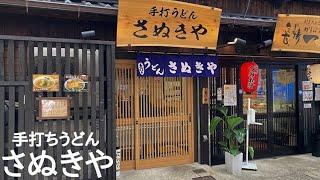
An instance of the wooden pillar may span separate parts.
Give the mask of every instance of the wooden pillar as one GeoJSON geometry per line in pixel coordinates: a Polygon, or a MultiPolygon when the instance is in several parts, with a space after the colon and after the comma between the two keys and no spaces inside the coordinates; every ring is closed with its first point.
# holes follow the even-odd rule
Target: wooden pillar
{"type": "Polygon", "coordinates": [[[208,104],[203,102],[204,88],[208,88],[208,78],[197,78],[197,89],[195,93],[196,93],[196,102],[197,112],[196,110],[198,125],[199,125],[198,130],[198,134],[197,139],[198,137],[198,158],[199,156],[198,162],[202,164],[209,164],[210,160],[210,146],[209,142],[210,138],[209,125],[209,108],[208,104]]]}

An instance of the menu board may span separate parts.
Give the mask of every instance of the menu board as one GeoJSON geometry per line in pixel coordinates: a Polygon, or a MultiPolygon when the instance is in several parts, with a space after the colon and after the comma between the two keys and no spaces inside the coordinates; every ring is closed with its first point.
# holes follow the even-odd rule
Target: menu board
{"type": "Polygon", "coordinates": [[[39,116],[36,118],[39,120],[58,119],[68,119],[70,116],[70,98],[68,97],[40,97],[39,100],[39,116]]]}
{"type": "Polygon", "coordinates": [[[236,85],[224,85],[224,106],[237,106],[237,89],[236,85]]]}

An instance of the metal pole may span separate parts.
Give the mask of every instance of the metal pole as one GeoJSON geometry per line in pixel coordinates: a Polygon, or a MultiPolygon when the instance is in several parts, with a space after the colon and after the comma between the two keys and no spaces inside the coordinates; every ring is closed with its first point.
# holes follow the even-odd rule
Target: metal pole
{"type": "Polygon", "coordinates": [[[209,143],[208,141],[209,149],[209,165],[210,167],[212,163],[211,162],[211,136],[210,127],[211,123],[210,118],[210,99],[211,95],[209,94],[211,94],[210,87],[210,78],[207,78],[208,84],[207,82],[208,86],[208,97],[209,95],[208,100],[208,139],[209,143]]]}
{"type": "MultiPolygon", "coordinates": [[[[249,120],[247,117],[246,127],[246,163],[248,166],[248,154],[249,140],[249,120]]],[[[250,98],[248,98],[248,107],[247,116],[248,117],[250,106],[250,98]]]]}
{"type": "Polygon", "coordinates": [[[196,87],[197,91],[196,89],[197,93],[197,122],[198,126],[197,124],[198,134],[198,162],[201,163],[201,139],[200,132],[201,134],[200,127],[200,105],[199,86],[200,86],[199,83],[199,78],[197,78],[197,89],[196,87]]]}

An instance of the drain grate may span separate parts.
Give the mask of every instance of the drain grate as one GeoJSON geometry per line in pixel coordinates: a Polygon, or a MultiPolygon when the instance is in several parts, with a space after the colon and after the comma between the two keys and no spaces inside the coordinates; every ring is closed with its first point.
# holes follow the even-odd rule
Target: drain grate
{"type": "Polygon", "coordinates": [[[205,176],[201,177],[194,178],[191,180],[216,180],[214,177],[210,176],[205,176]]]}
{"type": "Polygon", "coordinates": [[[205,173],[207,172],[203,169],[196,169],[192,171],[197,174],[205,173]]]}

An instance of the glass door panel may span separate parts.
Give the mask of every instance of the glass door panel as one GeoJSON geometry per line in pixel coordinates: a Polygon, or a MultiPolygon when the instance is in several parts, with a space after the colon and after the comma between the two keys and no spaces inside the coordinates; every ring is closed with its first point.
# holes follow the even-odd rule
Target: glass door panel
{"type": "Polygon", "coordinates": [[[273,90],[273,111],[274,113],[287,112],[294,112],[295,110],[295,73],[294,69],[274,69],[272,70],[273,90]]]}
{"type": "Polygon", "coordinates": [[[297,146],[297,128],[296,123],[297,119],[296,114],[296,78],[295,69],[291,68],[286,69],[282,68],[273,68],[272,71],[272,106],[273,138],[274,149],[276,153],[284,149],[284,147],[289,148],[293,148],[297,146]]]}

